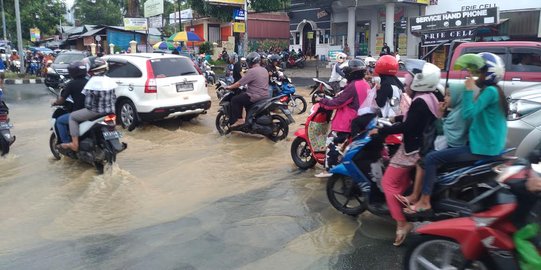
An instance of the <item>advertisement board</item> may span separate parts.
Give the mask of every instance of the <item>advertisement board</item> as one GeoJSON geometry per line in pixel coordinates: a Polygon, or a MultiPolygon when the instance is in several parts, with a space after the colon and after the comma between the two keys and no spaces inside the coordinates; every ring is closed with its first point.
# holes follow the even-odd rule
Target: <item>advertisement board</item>
{"type": "Polygon", "coordinates": [[[427,6],[426,10],[426,14],[433,14],[444,13],[450,11],[461,11],[481,9],[493,7],[499,7],[500,11],[528,9],[539,7],[539,0],[521,0],[517,1],[501,0],[438,0],[437,5],[433,5],[427,6]]]}
{"type": "Polygon", "coordinates": [[[163,14],[164,10],[164,0],[147,0],[144,4],[144,16],[147,17],[157,16],[158,15],[163,14]]]}
{"type": "Polygon", "coordinates": [[[207,2],[211,4],[226,5],[243,5],[245,4],[245,0],[206,0],[207,2]]]}
{"type": "Polygon", "coordinates": [[[423,45],[433,45],[438,44],[444,41],[453,40],[470,40],[474,33],[474,29],[461,29],[457,30],[447,30],[435,31],[427,33],[422,34],[421,37],[423,45]]]}
{"type": "Polygon", "coordinates": [[[236,33],[245,33],[246,29],[246,26],[244,22],[235,22],[233,25],[233,31],[236,33]]]}
{"type": "Polygon", "coordinates": [[[30,39],[33,43],[34,42],[40,41],[40,29],[38,28],[31,28],[30,31],[30,39]]]}
{"type": "Polygon", "coordinates": [[[241,9],[235,9],[234,12],[233,19],[236,20],[245,20],[246,16],[245,18],[245,10],[241,9]]]}
{"type": "Polygon", "coordinates": [[[125,30],[136,31],[146,31],[148,28],[147,23],[147,19],[145,18],[124,18],[123,20],[124,24],[124,28],[125,30]]]}
{"type": "Polygon", "coordinates": [[[148,20],[150,29],[151,28],[162,28],[163,26],[163,20],[162,15],[158,15],[158,16],[149,17],[148,20]]]}
{"type": "Polygon", "coordinates": [[[499,12],[497,7],[490,8],[464,11],[452,12],[414,17],[410,18],[410,28],[412,32],[416,32],[432,30],[441,30],[454,29],[468,27],[474,27],[487,24],[494,24],[499,22],[499,12]]]}

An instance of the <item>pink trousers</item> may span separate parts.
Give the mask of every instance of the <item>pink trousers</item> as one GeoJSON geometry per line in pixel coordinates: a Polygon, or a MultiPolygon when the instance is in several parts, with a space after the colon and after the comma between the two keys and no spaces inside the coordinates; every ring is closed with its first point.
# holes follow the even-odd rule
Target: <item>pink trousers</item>
{"type": "Polygon", "coordinates": [[[415,167],[396,167],[390,164],[387,168],[383,176],[382,181],[382,186],[384,190],[387,205],[391,214],[392,218],[397,221],[406,221],[403,211],[404,206],[395,198],[396,194],[402,195],[406,191],[409,186],[411,182],[410,175],[410,171],[415,167]]]}

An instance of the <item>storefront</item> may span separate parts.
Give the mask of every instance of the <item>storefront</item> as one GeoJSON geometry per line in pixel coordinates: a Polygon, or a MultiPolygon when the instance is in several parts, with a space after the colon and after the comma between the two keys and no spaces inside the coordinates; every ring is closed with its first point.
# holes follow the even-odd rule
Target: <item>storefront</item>
{"type": "Polygon", "coordinates": [[[319,1],[292,0],[290,11],[288,14],[290,19],[290,49],[298,50],[299,48],[306,54],[311,56],[316,55],[327,55],[330,49],[331,22],[332,12],[330,1],[319,1]]]}

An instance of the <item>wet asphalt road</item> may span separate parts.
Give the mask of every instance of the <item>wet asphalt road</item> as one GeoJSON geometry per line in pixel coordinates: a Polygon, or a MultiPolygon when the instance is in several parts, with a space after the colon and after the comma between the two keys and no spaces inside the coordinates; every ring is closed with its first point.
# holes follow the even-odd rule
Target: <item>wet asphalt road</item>
{"type": "MultiPolygon", "coordinates": [[[[246,137],[219,138],[213,130],[214,115],[210,113],[194,123],[177,126],[176,122],[149,124],[134,133],[124,135],[130,146],[119,158],[117,168],[108,176],[96,176],[92,169],[76,162],[63,160],[56,164],[50,161],[47,151],[49,101],[53,98],[42,85],[7,85],[5,94],[15,127],[13,133],[19,136],[10,157],[0,160],[0,210],[0,269],[400,269],[405,248],[392,247],[394,226],[392,222],[366,213],[357,219],[341,215],[329,205],[325,193],[325,181],[313,177],[315,170],[301,171],[295,169],[289,157],[289,140],[275,144],[246,137]],[[257,167],[242,171],[247,161],[243,159],[243,165],[232,169],[241,173],[223,171],[216,174],[231,179],[219,179],[225,182],[206,185],[208,175],[190,171],[189,167],[201,167],[224,151],[233,151],[235,146],[264,148],[272,156],[260,162],[273,163],[273,168],[257,167]],[[176,153],[189,152],[195,159],[183,161],[190,164],[173,163],[182,169],[168,173],[161,163],[177,158],[176,153]],[[191,177],[192,173],[201,178],[192,186],[179,187],[180,183],[168,182],[171,177],[191,177]],[[162,144],[172,139],[171,147],[178,143],[187,143],[184,148],[173,151],[154,147],[156,134],[162,144]],[[233,146],[211,149],[203,147],[215,142],[233,146]],[[186,137],[181,142],[169,135],[170,129],[186,137]],[[62,194],[57,196],[50,187],[61,182],[62,194]],[[188,198],[190,194],[199,194],[206,199],[188,198]],[[37,157],[28,159],[24,156],[34,152],[37,157]],[[159,186],[165,186],[166,192],[157,191],[159,186]],[[55,197],[43,201],[40,197],[55,197]],[[159,160],[159,154],[168,157],[159,160]],[[152,173],[155,167],[160,173],[152,173]],[[176,188],[182,191],[170,191],[176,188]]],[[[295,117],[302,122],[306,116],[295,117]]],[[[291,138],[296,126],[290,129],[291,138]]],[[[225,163],[224,168],[233,166],[225,163]]]]}

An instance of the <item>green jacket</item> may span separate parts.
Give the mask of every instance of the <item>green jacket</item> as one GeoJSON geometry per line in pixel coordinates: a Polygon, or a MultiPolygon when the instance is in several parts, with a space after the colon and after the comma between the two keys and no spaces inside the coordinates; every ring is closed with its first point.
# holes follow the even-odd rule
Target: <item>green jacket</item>
{"type": "Polygon", "coordinates": [[[474,154],[494,156],[498,155],[504,150],[507,133],[507,129],[506,116],[500,106],[498,89],[492,85],[483,89],[474,102],[473,91],[464,91],[463,98],[463,104],[462,115],[465,120],[472,120],[469,133],[470,150],[474,154]]]}

